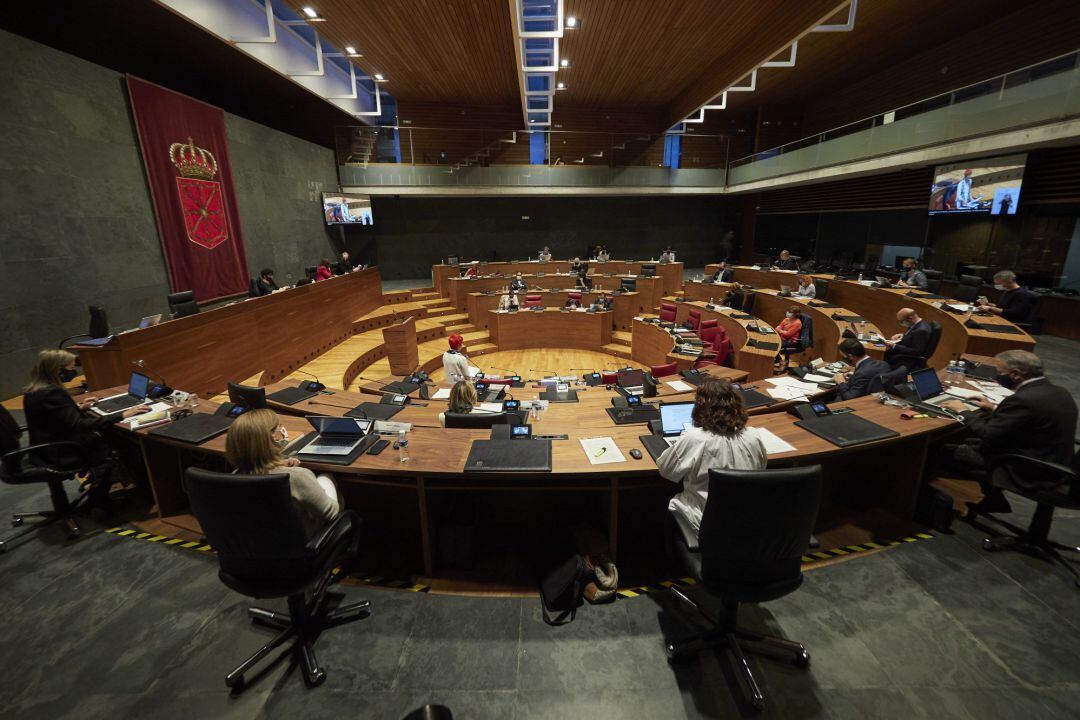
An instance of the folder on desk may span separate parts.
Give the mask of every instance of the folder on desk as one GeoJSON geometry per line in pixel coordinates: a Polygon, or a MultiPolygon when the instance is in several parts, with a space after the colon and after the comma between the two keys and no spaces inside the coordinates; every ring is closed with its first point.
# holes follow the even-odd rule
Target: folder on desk
{"type": "Polygon", "coordinates": [[[293,405],[302,401],[315,397],[318,393],[304,390],[298,387],[288,387],[265,396],[267,400],[286,405],[293,405]]]}
{"type": "Polygon", "coordinates": [[[206,413],[195,413],[153,430],[147,434],[197,445],[207,441],[226,431],[233,421],[231,417],[206,413]]]}
{"type": "Polygon", "coordinates": [[[540,399],[558,403],[575,403],[579,401],[577,391],[572,390],[560,392],[553,389],[546,389],[540,395],[540,399]]]}
{"type": "Polygon", "coordinates": [[[381,388],[383,392],[388,392],[398,394],[403,394],[408,395],[418,390],[420,386],[419,384],[405,381],[395,381],[381,388]]]}
{"type": "Polygon", "coordinates": [[[981,324],[980,329],[988,332],[1006,334],[1022,334],[1024,331],[1012,325],[998,324],[981,324]]]}
{"type": "Polygon", "coordinates": [[[546,439],[512,440],[474,440],[465,465],[465,472],[551,472],[551,441],[546,439]]]}
{"type": "Polygon", "coordinates": [[[867,420],[853,413],[845,413],[820,416],[797,421],[796,425],[842,448],[858,445],[899,436],[899,433],[867,420]]]}
{"type": "Polygon", "coordinates": [[[639,439],[654,461],[658,460],[661,454],[670,446],[667,441],[663,436],[655,435],[641,435],[639,439]]]}
{"type": "Polygon", "coordinates": [[[607,413],[617,425],[632,424],[639,424],[651,422],[660,418],[659,412],[655,407],[649,406],[643,407],[627,408],[606,408],[607,413]]]}
{"type": "Polygon", "coordinates": [[[345,416],[363,419],[380,420],[388,420],[402,410],[404,406],[369,402],[365,402],[346,412],[345,416]]]}
{"type": "Polygon", "coordinates": [[[773,398],[760,392],[753,388],[748,388],[739,386],[739,391],[742,396],[744,407],[747,409],[752,409],[758,407],[770,405],[776,402],[773,398]]]}
{"type": "Polygon", "coordinates": [[[754,339],[750,339],[747,344],[751,347],[758,349],[769,350],[777,350],[779,346],[778,344],[754,339]]]}

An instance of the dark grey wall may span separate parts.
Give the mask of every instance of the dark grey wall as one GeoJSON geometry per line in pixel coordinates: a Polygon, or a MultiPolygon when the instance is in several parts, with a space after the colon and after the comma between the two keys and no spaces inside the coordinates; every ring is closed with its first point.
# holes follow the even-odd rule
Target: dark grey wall
{"type": "MultiPolygon", "coordinates": [[[[36,351],[87,329],[89,304],[104,305],[113,327],[133,327],[143,315],[166,311],[167,276],[121,74],[0,30],[0,172],[0,361],[0,399],[17,393],[26,380],[36,351]]],[[[337,187],[333,151],[226,114],[240,215],[251,270],[274,265],[280,277],[334,251],[320,214],[319,192],[337,187]]]]}
{"type": "Polygon", "coordinates": [[[502,259],[525,258],[547,244],[558,259],[584,253],[588,247],[605,243],[615,258],[653,258],[669,243],[687,267],[701,267],[723,255],[720,242],[733,223],[732,203],[715,196],[676,197],[656,196],[652,197],[496,197],[453,198],[373,197],[373,213],[378,250],[378,262],[384,279],[429,277],[430,267],[454,252],[465,258],[502,259]]]}

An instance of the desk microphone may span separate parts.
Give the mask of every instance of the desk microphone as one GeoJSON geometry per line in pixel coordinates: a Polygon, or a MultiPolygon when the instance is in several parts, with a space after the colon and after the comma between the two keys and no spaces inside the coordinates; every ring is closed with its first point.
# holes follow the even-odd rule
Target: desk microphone
{"type": "Polygon", "coordinates": [[[551,370],[535,369],[530,369],[529,372],[534,372],[547,373],[553,376],[557,376],[556,372],[551,370]]]}
{"type": "Polygon", "coordinates": [[[511,375],[519,375],[516,371],[511,370],[492,366],[489,366],[489,369],[497,370],[501,372],[505,372],[511,375]]]}
{"type": "Polygon", "coordinates": [[[331,403],[327,403],[313,400],[309,400],[308,403],[310,405],[322,405],[340,408],[343,409],[352,410],[353,408],[349,406],[344,406],[331,403]]]}
{"type": "Polygon", "coordinates": [[[294,371],[308,376],[314,378],[315,382],[314,383],[306,382],[301,384],[304,385],[305,389],[311,392],[317,392],[326,389],[325,385],[321,383],[316,375],[300,369],[294,371]]]}
{"type": "Polygon", "coordinates": [[[147,366],[143,359],[138,359],[131,364],[151,374],[155,375],[161,384],[154,388],[148,393],[151,398],[160,398],[173,394],[173,389],[168,386],[166,381],[163,376],[147,366]]]}

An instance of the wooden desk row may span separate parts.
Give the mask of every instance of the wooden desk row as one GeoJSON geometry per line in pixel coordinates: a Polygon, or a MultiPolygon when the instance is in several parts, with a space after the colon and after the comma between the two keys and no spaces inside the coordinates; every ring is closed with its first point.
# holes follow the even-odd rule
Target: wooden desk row
{"type": "MultiPolygon", "coordinates": [[[[441,264],[432,266],[432,281],[434,289],[443,296],[450,297],[447,279],[458,277],[463,268],[475,265],[479,275],[487,275],[495,273],[514,275],[518,272],[525,274],[548,273],[569,273],[572,263],[569,259],[544,262],[534,261],[467,263],[460,265],[449,265],[441,264]]],[[[677,291],[681,287],[683,276],[683,263],[679,262],[661,264],[657,261],[630,261],[612,260],[607,262],[582,261],[589,265],[591,275],[608,273],[618,275],[640,275],[642,265],[656,265],[656,276],[662,279],[662,293],[667,294],[677,291]]]]}
{"type": "MultiPolygon", "coordinates": [[[[635,315],[646,311],[641,306],[641,297],[639,293],[631,292],[607,296],[612,302],[612,320],[614,330],[629,331],[631,321],[635,315]]],[[[466,300],[466,309],[471,324],[478,328],[489,329],[489,312],[497,309],[502,293],[477,293],[468,293],[466,300]]],[[[571,290],[546,290],[542,291],[531,291],[531,294],[539,294],[545,307],[560,308],[566,305],[571,290]]],[[[586,307],[601,294],[596,291],[581,291],[582,303],[586,307]]],[[[518,295],[519,306],[523,307],[525,293],[518,295]]]]}
{"type": "Polygon", "coordinates": [[[225,391],[228,381],[239,381],[262,372],[264,383],[279,379],[352,335],[354,320],[380,306],[383,298],[379,268],[370,268],[258,298],[248,299],[150,327],[117,334],[105,346],[77,346],[90,391],[127,384],[135,360],[144,360],[151,376],[160,374],[169,385],[208,397],[225,391]]]}
{"type": "MultiPolygon", "coordinates": [[[[929,363],[935,367],[943,367],[951,360],[964,353],[991,356],[1008,349],[1034,350],[1035,339],[998,315],[974,315],[973,320],[987,329],[975,329],[965,326],[968,314],[957,314],[936,306],[943,301],[928,296],[923,292],[906,289],[876,288],[851,280],[838,280],[832,275],[815,274],[810,277],[828,281],[828,294],[824,300],[848,308],[866,318],[888,336],[901,331],[896,321],[896,312],[905,307],[913,308],[924,320],[939,322],[942,326],[941,342],[929,363]],[[1007,330],[994,332],[999,327],[1007,330]]],[[[788,272],[761,270],[752,267],[734,266],[734,282],[751,285],[756,289],[779,289],[781,285],[797,286],[796,275],[788,272]]],[[[715,272],[715,266],[707,266],[706,273],[715,272]]]]}
{"type": "MultiPolygon", "coordinates": [[[[470,278],[451,278],[447,280],[448,296],[452,305],[463,312],[468,310],[467,299],[471,293],[481,293],[506,292],[514,276],[482,276],[470,278]]],[[[547,291],[562,290],[570,291],[576,288],[577,276],[572,274],[546,274],[542,275],[523,275],[522,279],[527,283],[529,288],[524,294],[547,291]]],[[[664,283],[662,278],[636,276],[635,281],[635,288],[640,306],[639,312],[651,310],[657,305],[664,294],[664,283]]],[[[610,292],[620,289],[622,278],[632,276],[609,276],[591,275],[592,289],[596,291],[603,290],[610,292]]]]}

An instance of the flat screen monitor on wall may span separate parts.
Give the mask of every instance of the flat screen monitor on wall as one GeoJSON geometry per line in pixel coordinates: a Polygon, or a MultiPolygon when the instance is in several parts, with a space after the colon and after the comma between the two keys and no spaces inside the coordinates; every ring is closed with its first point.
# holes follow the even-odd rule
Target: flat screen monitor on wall
{"type": "Polygon", "coordinates": [[[929,214],[988,213],[994,215],[1013,215],[1017,213],[1027,154],[1014,155],[965,161],[936,167],[929,203],[929,214]]]}
{"type": "Polygon", "coordinates": [[[371,208],[371,200],[369,195],[337,192],[339,193],[322,193],[324,218],[327,225],[362,225],[369,226],[373,225],[373,218],[371,208]]]}

